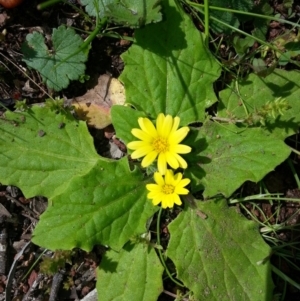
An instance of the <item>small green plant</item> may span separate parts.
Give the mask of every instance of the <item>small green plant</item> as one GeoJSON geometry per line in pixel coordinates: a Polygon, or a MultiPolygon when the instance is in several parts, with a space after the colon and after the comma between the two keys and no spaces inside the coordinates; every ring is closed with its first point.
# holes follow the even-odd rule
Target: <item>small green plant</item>
{"type": "MultiPolygon", "coordinates": [[[[59,113],[44,107],[34,106],[23,112],[7,112],[0,120],[0,183],[19,186],[27,198],[36,195],[43,195],[49,198],[49,207],[42,215],[34,233],[33,242],[45,248],[70,250],[76,247],[89,251],[97,243],[108,247],[98,269],[97,291],[101,300],[155,301],[163,290],[162,278],[165,273],[177,286],[180,296],[186,292],[191,300],[271,300],[273,287],[270,261],[271,249],[260,236],[258,224],[243,217],[233,207],[229,207],[227,199],[246,181],[258,182],[291,154],[291,149],[283,140],[297,132],[299,123],[299,73],[276,70],[264,80],[253,73],[244,79],[234,81],[219,93],[219,103],[212,85],[221,75],[221,66],[206,46],[205,36],[196,30],[190,17],[182,13],[173,0],[162,0],[164,20],[135,30],[136,41],[122,57],[126,66],[120,78],[125,85],[127,106],[113,106],[111,112],[116,134],[128,147],[131,159],[127,156],[117,161],[101,157],[97,154],[85,123],[74,119],[68,110],[59,113]],[[160,241],[160,221],[175,206],[176,217],[167,225],[171,237],[166,248],[160,241]],[[154,215],[156,216],[156,234],[151,237],[150,225],[154,215]],[[215,104],[216,118],[209,116],[206,111],[215,104]],[[193,196],[201,192],[205,201],[198,200],[193,196]],[[156,161],[155,167],[144,169],[156,161]]],[[[41,37],[34,34],[29,40],[37,38],[43,43],[41,37]]],[[[127,5],[130,1],[120,1],[118,5],[127,5]]],[[[86,11],[95,12],[89,3],[86,11]]],[[[68,59],[56,69],[69,64],[68,59]]],[[[62,28],[57,30],[66,33],[69,29],[62,28]]],[[[45,81],[50,79],[45,73],[45,81]]]]}
{"type": "MultiPolygon", "coordinates": [[[[156,0],[151,0],[146,2],[120,1],[112,0],[103,2],[99,0],[87,1],[85,0],[81,3],[86,6],[86,10],[89,15],[96,17],[96,23],[95,28],[85,41],[72,29],[62,25],[58,28],[53,30],[52,40],[53,48],[48,50],[43,37],[39,32],[34,32],[26,36],[26,43],[23,45],[22,50],[24,57],[23,61],[30,67],[40,72],[43,80],[49,88],[59,91],[67,87],[72,80],[82,80],[87,76],[84,74],[85,68],[85,63],[88,57],[91,42],[104,28],[108,20],[118,24],[125,24],[130,27],[136,27],[143,26],[150,23],[161,21],[161,13],[159,12],[161,7],[156,0]]],[[[56,1],[49,1],[51,5],[56,1]]]]}
{"type": "Polygon", "coordinates": [[[57,250],[51,258],[47,257],[44,257],[40,265],[40,272],[44,273],[48,275],[52,275],[52,276],[56,273],[61,269],[65,268],[66,263],[72,264],[71,263],[71,258],[72,252],[68,250],[67,251],[57,250]]]}

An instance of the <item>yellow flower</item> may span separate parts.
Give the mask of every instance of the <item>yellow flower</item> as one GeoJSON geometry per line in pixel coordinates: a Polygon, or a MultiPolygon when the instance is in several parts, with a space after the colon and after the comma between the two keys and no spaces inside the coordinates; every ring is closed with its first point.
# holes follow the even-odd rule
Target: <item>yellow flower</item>
{"type": "Polygon", "coordinates": [[[156,119],[156,128],[154,125],[148,118],[139,118],[138,122],[141,129],[134,128],[131,132],[134,136],[140,139],[140,141],[134,141],[127,144],[128,149],[134,150],[131,156],[134,159],[144,157],[141,163],[143,167],[148,167],[158,156],[158,170],[163,176],[166,172],[167,164],[173,169],[182,168],[187,168],[187,162],[178,154],[185,154],[190,152],[191,148],[187,145],[179,144],[187,135],[189,131],[189,127],[183,127],[179,129],[180,118],[178,117],[173,118],[171,115],[165,115],[161,112],[156,119]]]}
{"type": "Polygon", "coordinates": [[[182,203],[180,199],[179,195],[187,195],[190,191],[184,187],[190,183],[190,179],[182,179],[183,176],[181,172],[174,175],[173,171],[167,168],[165,178],[158,172],[154,172],[154,179],[157,184],[147,184],[146,187],[149,191],[147,197],[152,200],[153,205],[158,205],[161,201],[162,205],[162,208],[168,208],[166,207],[173,208],[174,204],[181,205],[182,203]]]}

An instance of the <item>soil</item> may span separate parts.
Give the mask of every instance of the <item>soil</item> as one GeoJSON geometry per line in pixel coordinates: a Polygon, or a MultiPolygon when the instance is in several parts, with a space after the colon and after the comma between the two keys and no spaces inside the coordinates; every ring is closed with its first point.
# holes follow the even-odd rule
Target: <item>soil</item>
{"type": "MultiPolygon", "coordinates": [[[[79,300],[95,288],[95,270],[100,261],[105,248],[100,246],[95,246],[93,250],[88,253],[78,249],[68,252],[51,252],[31,243],[31,236],[34,228],[47,206],[47,200],[42,197],[26,199],[17,187],[5,186],[0,186],[0,300],[79,300]]],[[[22,61],[21,46],[25,39],[27,34],[37,29],[45,34],[51,34],[52,30],[62,24],[66,24],[84,30],[92,30],[92,24],[88,24],[71,6],[58,4],[44,11],[37,11],[38,0],[25,0],[21,5],[14,9],[8,9],[0,8],[0,102],[10,109],[14,108],[15,101],[26,98],[29,104],[44,102],[48,97],[44,91],[48,91],[53,97],[58,96],[70,99],[84,94],[91,82],[80,83],[74,82],[66,89],[58,93],[47,90],[38,73],[33,70],[28,70],[22,61]],[[33,80],[29,81],[27,75],[33,80]]],[[[263,223],[267,220],[272,224],[277,223],[288,224],[291,228],[280,232],[271,234],[283,242],[295,242],[295,246],[286,251],[295,255],[290,260],[295,266],[287,262],[282,262],[275,253],[272,257],[272,263],[289,277],[300,283],[298,244],[299,242],[300,206],[298,202],[273,202],[253,203],[246,203],[240,209],[248,218],[252,218],[250,213],[263,223]]],[[[86,74],[90,74],[91,80],[102,74],[108,74],[117,78],[123,70],[123,63],[120,56],[130,45],[127,41],[103,37],[97,37],[93,42],[87,65],[86,74]]],[[[265,187],[269,192],[280,193],[290,198],[300,198],[300,193],[289,165],[286,161],[264,179],[265,187]]],[[[106,153],[108,145],[112,138],[113,128],[102,130],[90,129],[95,142],[95,147],[102,155],[106,153]]],[[[275,293],[280,293],[286,289],[285,301],[300,300],[300,292],[288,283],[286,288],[284,283],[279,277],[274,274],[274,281],[276,285],[275,293]]],[[[262,187],[249,182],[244,184],[236,195],[249,195],[258,194],[262,187]]],[[[275,22],[271,22],[267,37],[271,39],[285,31],[287,27],[275,22]]],[[[163,220],[161,228],[163,242],[167,245],[168,237],[168,222],[163,220]]],[[[234,50],[225,48],[220,51],[220,56],[224,62],[228,62],[229,52],[234,50]]],[[[172,282],[165,282],[165,290],[176,295],[176,288],[172,282]]],[[[299,156],[292,155],[290,159],[297,168],[296,172],[300,175],[299,156]]],[[[270,2],[275,11],[283,10],[280,2],[276,1],[270,2]]],[[[163,293],[158,300],[174,300],[174,296],[163,293]]],[[[122,34],[132,36],[132,30],[123,28],[118,31],[122,34]]],[[[78,1],[72,1],[73,5],[80,8],[78,1]]],[[[296,14],[299,14],[299,6],[295,5],[296,14]]],[[[294,142],[293,148],[299,149],[298,144],[294,142]]],[[[298,141],[296,136],[289,141],[298,141]]],[[[87,37],[86,33],[82,35],[83,39],[87,37]]],[[[0,107],[0,114],[5,110],[0,107]]],[[[124,152],[123,146],[118,145],[124,152]]]]}

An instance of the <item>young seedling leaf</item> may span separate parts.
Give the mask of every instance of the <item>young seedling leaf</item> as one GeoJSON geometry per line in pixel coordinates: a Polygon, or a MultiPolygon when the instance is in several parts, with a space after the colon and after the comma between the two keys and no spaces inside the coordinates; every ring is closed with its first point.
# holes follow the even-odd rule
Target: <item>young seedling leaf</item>
{"type": "Polygon", "coordinates": [[[0,182],[3,184],[15,185],[21,188],[26,197],[31,197],[37,195],[43,195],[47,197],[52,197],[67,187],[74,176],[81,176],[87,173],[96,163],[99,159],[94,147],[92,137],[90,136],[85,123],[80,121],[76,121],[70,114],[57,114],[44,107],[34,106],[26,112],[20,112],[14,113],[7,111],[0,121],[0,182]]]}
{"type": "Polygon", "coordinates": [[[81,3],[86,6],[86,12],[92,16],[97,16],[97,10],[100,18],[107,17],[116,24],[123,24],[130,27],[138,27],[143,26],[147,24],[154,23],[158,22],[162,20],[162,16],[160,12],[161,7],[158,0],[137,1],[127,0],[120,1],[116,0],[93,0],[95,1],[87,0],[82,0],[81,3]]]}
{"type": "Polygon", "coordinates": [[[137,30],[135,36],[137,43],[131,46],[129,50],[121,56],[126,64],[120,79],[125,85],[127,103],[131,104],[151,118],[155,119],[159,113],[165,113],[181,117],[182,126],[195,121],[203,121],[205,116],[205,109],[217,101],[212,84],[218,77],[220,73],[220,66],[204,45],[204,37],[195,27],[189,16],[180,14],[173,0],[163,2],[164,20],[157,24],[153,24],[137,30]]]}
{"type": "Polygon", "coordinates": [[[300,114],[297,113],[300,111],[300,90],[299,88],[300,76],[299,72],[276,69],[275,71],[265,78],[262,78],[254,74],[252,74],[247,78],[238,83],[238,90],[236,90],[236,83],[233,83],[230,88],[227,89],[220,92],[220,99],[221,99],[218,110],[218,117],[228,118],[229,120],[233,118],[242,119],[247,118],[247,114],[253,113],[255,110],[259,111],[262,106],[266,104],[267,101],[274,101],[278,98],[281,97],[287,101],[290,107],[290,109],[286,111],[281,115],[274,119],[268,119],[266,123],[266,131],[273,137],[279,138],[283,140],[287,137],[295,134],[298,130],[300,119],[300,114]]]}
{"type": "Polygon", "coordinates": [[[87,60],[88,54],[88,49],[85,49],[74,55],[69,57],[72,53],[76,52],[83,42],[80,36],[76,34],[73,29],[62,26],[53,30],[52,41],[53,45],[53,49],[48,49],[45,43],[44,38],[41,34],[37,32],[27,35],[26,40],[22,47],[22,51],[24,55],[23,61],[30,67],[40,72],[41,76],[48,87],[57,91],[67,87],[71,80],[77,80],[80,76],[84,74],[85,68],[84,62],[87,60]]]}
{"type": "Polygon", "coordinates": [[[163,289],[162,278],[163,268],[153,248],[145,243],[141,243],[132,245],[128,242],[120,252],[116,252],[112,250],[105,253],[97,272],[97,289],[99,300],[107,301],[112,300],[150,301],[156,301],[163,289]]]}
{"type": "Polygon", "coordinates": [[[233,208],[228,207],[225,200],[202,202],[195,200],[195,204],[186,207],[184,211],[168,226],[170,233],[170,239],[166,255],[174,262],[177,272],[177,276],[194,294],[195,300],[208,300],[212,301],[227,300],[242,300],[246,301],[261,300],[271,300],[273,287],[271,276],[269,257],[271,249],[263,240],[255,223],[244,218],[233,208]]]}
{"type": "Polygon", "coordinates": [[[288,157],[290,153],[289,147],[280,139],[268,135],[263,129],[257,128],[252,128],[242,129],[232,125],[219,124],[208,121],[200,128],[199,132],[193,130],[183,143],[191,146],[193,151],[185,156],[189,166],[185,172],[185,176],[191,179],[193,190],[205,187],[204,197],[211,197],[220,193],[228,197],[247,180],[257,182],[260,180],[288,157]]]}
{"type": "Polygon", "coordinates": [[[137,169],[130,171],[126,157],[118,161],[105,162],[100,160],[84,175],[78,176],[74,176],[68,186],[62,194],[58,195],[52,199],[53,206],[48,207],[47,211],[42,215],[38,224],[34,232],[33,242],[41,246],[51,249],[70,249],[77,247],[89,251],[96,244],[108,245],[116,250],[120,250],[127,241],[133,236],[144,233],[146,230],[145,226],[148,219],[157,211],[158,207],[153,206],[151,202],[146,197],[147,192],[145,187],[146,183],[143,179],[143,174],[137,169]]]}

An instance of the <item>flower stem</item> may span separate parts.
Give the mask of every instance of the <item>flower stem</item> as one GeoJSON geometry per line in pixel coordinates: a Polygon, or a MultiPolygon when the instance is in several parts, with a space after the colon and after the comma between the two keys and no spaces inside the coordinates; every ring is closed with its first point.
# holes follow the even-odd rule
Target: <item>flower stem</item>
{"type": "Polygon", "coordinates": [[[205,27],[205,41],[207,48],[209,45],[208,46],[209,36],[209,0],[204,0],[204,11],[205,23],[204,21],[205,27]]]}
{"type": "MultiPolygon", "coordinates": [[[[184,285],[179,282],[175,279],[173,277],[168,269],[161,251],[159,248],[157,250],[159,254],[160,259],[164,267],[167,274],[172,281],[176,284],[181,287],[184,287],[184,285]]],[[[161,207],[158,213],[157,222],[157,243],[159,246],[161,245],[160,240],[160,224],[162,209],[161,207]]]]}

